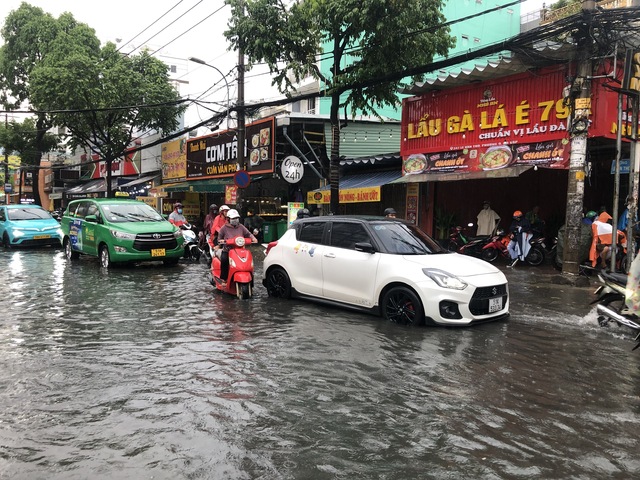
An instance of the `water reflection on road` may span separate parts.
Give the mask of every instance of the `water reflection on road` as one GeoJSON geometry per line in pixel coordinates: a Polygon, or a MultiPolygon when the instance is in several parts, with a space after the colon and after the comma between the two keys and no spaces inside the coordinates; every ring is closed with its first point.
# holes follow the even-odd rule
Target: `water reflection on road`
{"type": "Polygon", "coordinates": [[[4,272],[0,303],[0,478],[143,478],[318,479],[343,478],[629,478],[640,470],[639,439],[640,418],[639,355],[623,332],[600,330],[589,307],[570,315],[542,307],[559,303],[551,294],[536,303],[527,295],[527,287],[512,288],[512,320],[465,329],[397,327],[371,316],[337,310],[305,302],[271,300],[259,284],[248,302],[213,293],[204,264],[182,264],[174,268],[151,265],[102,271],[94,259],[68,263],[61,252],[0,250],[0,271],[4,272]]]}

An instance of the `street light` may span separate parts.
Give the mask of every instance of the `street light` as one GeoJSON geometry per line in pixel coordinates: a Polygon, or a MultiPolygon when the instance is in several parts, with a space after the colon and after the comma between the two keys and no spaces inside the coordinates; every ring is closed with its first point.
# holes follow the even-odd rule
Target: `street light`
{"type": "Polygon", "coordinates": [[[228,82],[225,75],[216,67],[212,65],[207,63],[203,60],[199,58],[195,57],[188,57],[188,60],[214,69],[219,72],[223,79],[225,83],[227,91],[227,119],[229,118],[230,112],[230,91],[228,82]]]}

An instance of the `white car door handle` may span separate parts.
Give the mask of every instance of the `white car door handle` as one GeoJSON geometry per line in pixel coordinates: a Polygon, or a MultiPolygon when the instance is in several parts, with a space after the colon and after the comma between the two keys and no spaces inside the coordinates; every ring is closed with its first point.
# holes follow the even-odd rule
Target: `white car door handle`
{"type": "Polygon", "coordinates": [[[325,252],[324,257],[331,258],[335,258],[335,254],[331,253],[326,253],[325,252]]]}

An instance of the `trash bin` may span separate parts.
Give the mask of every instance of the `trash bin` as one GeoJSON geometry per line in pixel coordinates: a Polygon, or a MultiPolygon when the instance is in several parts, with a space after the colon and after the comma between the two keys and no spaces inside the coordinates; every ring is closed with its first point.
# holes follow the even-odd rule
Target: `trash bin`
{"type": "Polygon", "coordinates": [[[263,239],[264,243],[268,243],[277,239],[276,235],[277,235],[275,224],[272,222],[265,222],[263,225],[263,239]]]}
{"type": "Polygon", "coordinates": [[[280,220],[276,222],[275,223],[276,231],[277,231],[275,240],[276,239],[278,239],[282,237],[288,228],[288,224],[287,220],[280,220]]]}

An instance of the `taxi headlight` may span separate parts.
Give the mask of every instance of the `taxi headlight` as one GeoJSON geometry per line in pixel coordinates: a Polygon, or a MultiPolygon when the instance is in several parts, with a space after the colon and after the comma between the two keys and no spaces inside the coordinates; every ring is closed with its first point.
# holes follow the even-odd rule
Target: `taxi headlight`
{"type": "Polygon", "coordinates": [[[136,236],[137,235],[133,234],[116,230],[110,230],[112,236],[118,239],[131,240],[135,240],[136,236]]]}
{"type": "Polygon", "coordinates": [[[173,235],[177,238],[179,238],[183,236],[182,230],[181,229],[177,229],[177,230],[173,232],[173,235]]]}
{"type": "Polygon", "coordinates": [[[424,274],[433,280],[439,287],[450,289],[463,290],[467,287],[466,283],[457,277],[449,273],[439,269],[423,268],[422,270],[424,274]]]}
{"type": "Polygon", "coordinates": [[[18,238],[24,235],[24,233],[22,230],[18,229],[14,229],[12,232],[14,238],[18,238]]]}

